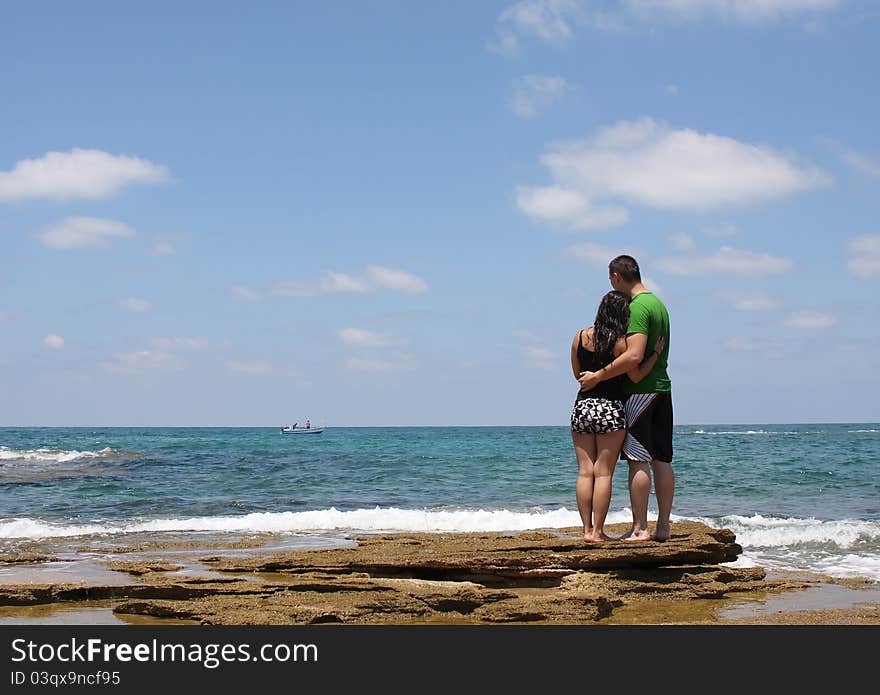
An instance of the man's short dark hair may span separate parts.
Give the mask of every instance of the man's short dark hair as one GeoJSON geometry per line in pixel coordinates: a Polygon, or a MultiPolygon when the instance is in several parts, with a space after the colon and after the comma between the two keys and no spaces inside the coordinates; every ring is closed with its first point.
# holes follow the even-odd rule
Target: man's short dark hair
{"type": "Polygon", "coordinates": [[[609,264],[609,271],[618,273],[623,280],[630,283],[637,282],[641,282],[641,278],[639,266],[636,260],[632,257],[628,255],[620,255],[612,260],[609,264]]]}

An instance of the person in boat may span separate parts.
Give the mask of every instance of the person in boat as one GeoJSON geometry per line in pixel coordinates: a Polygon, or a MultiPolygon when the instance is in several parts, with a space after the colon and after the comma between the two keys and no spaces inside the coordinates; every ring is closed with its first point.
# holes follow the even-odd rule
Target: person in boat
{"type": "Polygon", "coordinates": [[[306,423],[305,425],[306,429],[310,429],[311,425],[310,422],[311,421],[307,419],[306,423]]]}
{"type": "Polygon", "coordinates": [[[295,421],[291,427],[291,429],[296,429],[296,428],[298,424],[298,420],[296,423],[295,421]]]}

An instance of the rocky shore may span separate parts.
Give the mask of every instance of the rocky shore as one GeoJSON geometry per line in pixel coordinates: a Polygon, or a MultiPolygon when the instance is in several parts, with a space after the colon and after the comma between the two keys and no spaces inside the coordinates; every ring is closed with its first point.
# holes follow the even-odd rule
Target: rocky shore
{"type": "MultiPolygon", "coordinates": [[[[843,608],[826,605],[804,611],[792,600],[784,610],[720,617],[718,608],[736,598],[762,606],[770,596],[795,596],[826,584],[811,578],[769,578],[763,569],[726,566],[743,552],[732,531],[694,523],[678,523],[669,541],[583,543],[576,528],[517,533],[408,533],[357,538],[354,547],[268,552],[258,540],[226,546],[187,549],[157,542],[114,548],[114,560],[105,562],[106,574],[78,581],[40,581],[39,566],[53,560],[38,544],[25,553],[0,555],[0,567],[33,567],[29,581],[0,583],[0,610],[8,616],[37,607],[106,605],[123,621],[138,618],[162,621],[233,625],[310,624],[512,624],[535,623],[552,624],[773,622],[843,624],[880,624],[880,595],[873,584],[858,585],[871,600],[843,608]],[[153,549],[154,557],[145,560],[143,551],[153,549]]],[[[609,527],[610,534],[623,534],[624,528],[609,527]]]]}

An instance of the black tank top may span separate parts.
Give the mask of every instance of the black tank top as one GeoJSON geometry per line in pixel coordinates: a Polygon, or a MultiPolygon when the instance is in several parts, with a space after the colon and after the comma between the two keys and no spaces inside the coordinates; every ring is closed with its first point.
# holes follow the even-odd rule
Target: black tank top
{"type": "MultiPolygon", "coordinates": [[[[620,375],[613,378],[599,382],[593,389],[578,391],[577,400],[588,398],[603,398],[619,400],[623,400],[624,396],[622,378],[626,375],[620,375]]],[[[615,359],[612,353],[609,359],[604,359],[595,352],[584,347],[582,331],[578,337],[577,359],[581,371],[598,371],[615,359]]]]}

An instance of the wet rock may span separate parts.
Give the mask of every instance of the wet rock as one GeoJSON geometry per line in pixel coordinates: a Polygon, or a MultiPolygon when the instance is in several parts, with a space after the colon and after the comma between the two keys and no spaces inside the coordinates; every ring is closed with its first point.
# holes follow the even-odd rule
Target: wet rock
{"type": "MultiPolygon", "coordinates": [[[[190,577],[167,574],[180,566],[160,561],[114,561],[109,567],[137,578],[137,583],[121,586],[19,585],[0,587],[0,606],[110,599],[117,614],[193,620],[206,624],[248,625],[288,624],[517,623],[592,623],[603,620],[628,603],[658,597],[675,600],[718,599],[734,593],[766,591],[783,586],[767,581],[763,569],[722,566],[743,552],[730,529],[715,529],[699,523],[675,523],[671,539],[664,541],[583,543],[579,528],[530,531],[526,533],[399,534],[361,537],[355,547],[278,552],[225,557],[221,551],[199,561],[210,566],[209,576],[190,577]]],[[[623,525],[607,529],[612,534],[625,532],[623,525]]]]}

